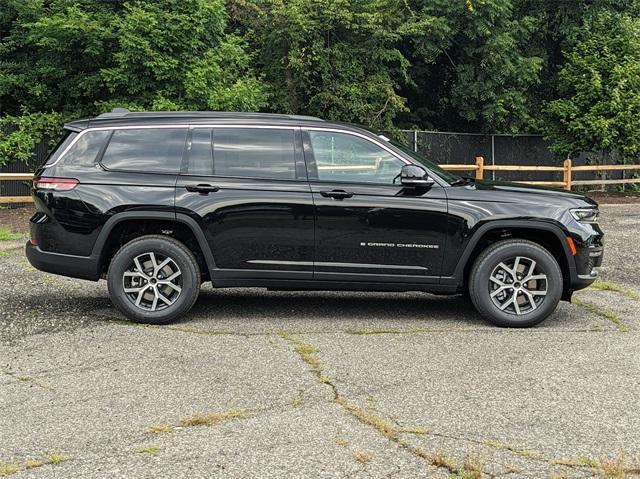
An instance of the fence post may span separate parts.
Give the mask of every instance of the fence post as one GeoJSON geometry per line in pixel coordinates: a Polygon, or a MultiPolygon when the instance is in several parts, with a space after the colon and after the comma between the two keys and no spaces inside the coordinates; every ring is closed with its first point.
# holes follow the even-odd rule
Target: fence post
{"type": "Polygon", "coordinates": [[[483,180],[484,170],[484,157],[482,156],[476,156],[475,158],[476,162],[476,166],[475,179],[479,180],[483,180]]]}
{"type": "Polygon", "coordinates": [[[572,184],[572,160],[568,158],[564,161],[563,165],[564,169],[563,175],[564,189],[567,190],[571,190],[572,184]]]}

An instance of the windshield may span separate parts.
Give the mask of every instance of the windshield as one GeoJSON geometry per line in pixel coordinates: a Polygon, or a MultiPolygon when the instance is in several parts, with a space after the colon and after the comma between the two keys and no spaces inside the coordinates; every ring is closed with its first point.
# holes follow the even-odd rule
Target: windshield
{"type": "Polygon", "coordinates": [[[435,163],[425,158],[419,154],[404,146],[392,140],[388,140],[391,144],[405,153],[415,160],[424,165],[428,169],[432,171],[445,181],[450,184],[457,182],[460,178],[460,177],[443,169],[435,163]]]}

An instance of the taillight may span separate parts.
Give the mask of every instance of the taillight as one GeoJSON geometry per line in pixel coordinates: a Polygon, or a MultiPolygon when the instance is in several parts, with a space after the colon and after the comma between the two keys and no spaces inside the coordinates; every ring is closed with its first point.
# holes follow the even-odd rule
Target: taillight
{"type": "Polygon", "coordinates": [[[74,189],[79,182],[77,179],[57,178],[33,178],[33,185],[34,189],[41,189],[59,191],[68,191],[74,189]]]}

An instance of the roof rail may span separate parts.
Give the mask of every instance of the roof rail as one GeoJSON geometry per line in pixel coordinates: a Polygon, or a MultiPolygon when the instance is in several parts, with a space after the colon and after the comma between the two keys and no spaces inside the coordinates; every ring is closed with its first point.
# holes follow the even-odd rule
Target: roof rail
{"type": "Polygon", "coordinates": [[[103,113],[97,116],[96,118],[117,118],[124,117],[131,112],[130,111],[129,109],[117,107],[112,109],[112,111],[107,113],[103,113]]]}
{"type": "Polygon", "coordinates": [[[241,118],[292,119],[301,120],[324,121],[317,117],[302,115],[281,114],[267,113],[245,112],[196,111],[160,111],[132,112],[125,108],[115,108],[110,112],[101,114],[96,117],[96,119],[137,118],[183,118],[187,117],[200,118],[232,118],[236,117],[241,118]]]}

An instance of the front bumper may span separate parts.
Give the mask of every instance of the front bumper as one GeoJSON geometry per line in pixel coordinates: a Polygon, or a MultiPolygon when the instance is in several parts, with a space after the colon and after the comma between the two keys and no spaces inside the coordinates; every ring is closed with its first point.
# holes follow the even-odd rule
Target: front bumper
{"type": "Polygon", "coordinates": [[[28,241],[25,248],[25,253],[28,260],[33,267],[39,270],[59,275],[96,281],[100,279],[100,271],[98,259],[91,256],[87,257],[48,252],[42,250],[28,241]]]}
{"type": "Polygon", "coordinates": [[[598,273],[596,269],[601,266],[605,249],[601,246],[591,246],[591,247],[578,248],[577,253],[574,257],[575,263],[575,274],[572,280],[571,289],[574,291],[585,288],[592,284],[598,277],[598,273]]]}

